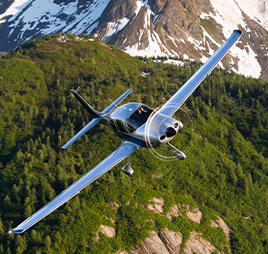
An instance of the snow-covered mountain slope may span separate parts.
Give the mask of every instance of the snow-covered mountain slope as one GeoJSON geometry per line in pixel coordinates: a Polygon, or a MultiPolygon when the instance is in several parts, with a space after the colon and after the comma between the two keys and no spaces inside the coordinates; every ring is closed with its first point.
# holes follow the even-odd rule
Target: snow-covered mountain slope
{"type": "Polygon", "coordinates": [[[236,0],[236,2],[239,6],[242,11],[249,17],[253,20],[254,20],[261,25],[267,30],[268,30],[268,0],[260,0],[250,1],[240,0],[236,0]]]}
{"type": "MultiPolygon", "coordinates": [[[[6,28],[4,32],[8,32],[7,37],[9,45],[18,45],[23,42],[41,35],[59,32],[87,33],[88,34],[98,25],[97,21],[107,6],[110,0],[100,0],[84,1],[80,0],[76,1],[60,0],[49,0],[45,1],[41,0],[16,0],[5,13],[9,14],[16,13],[8,19],[7,19],[5,24],[8,23],[8,26],[2,26],[6,28]]],[[[5,14],[0,15],[1,22],[5,21],[5,14]]]]}
{"type": "Polygon", "coordinates": [[[26,41],[47,34],[60,32],[85,33],[122,48],[131,55],[150,56],[170,56],[196,60],[204,62],[223,42],[231,34],[233,29],[240,29],[244,32],[239,43],[234,47],[221,64],[222,67],[238,72],[247,76],[268,78],[268,0],[195,0],[191,1],[183,0],[90,0],[86,1],[80,0],[9,0],[0,2],[0,52],[15,48],[26,41]]]}

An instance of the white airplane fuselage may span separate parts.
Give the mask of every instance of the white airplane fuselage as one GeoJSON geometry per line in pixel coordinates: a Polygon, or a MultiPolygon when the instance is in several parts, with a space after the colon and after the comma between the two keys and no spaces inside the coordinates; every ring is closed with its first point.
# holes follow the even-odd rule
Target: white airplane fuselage
{"type": "Polygon", "coordinates": [[[110,113],[103,117],[121,139],[129,141],[143,147],[148,147],[148,148],[161,146],[171,141],[171,140],[183,126],[181,122],[171,117],[158,113],[146,105],[141,103],[131,102],[133,103],[128,103],[116,108],[110,113]]]}

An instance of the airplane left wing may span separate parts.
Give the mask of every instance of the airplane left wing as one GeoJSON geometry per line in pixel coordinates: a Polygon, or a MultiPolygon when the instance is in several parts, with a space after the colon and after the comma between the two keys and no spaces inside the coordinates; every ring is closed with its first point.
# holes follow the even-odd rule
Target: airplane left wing
{"type": "Polygon", "coordinates": [[[8,232],[10,233],[12,232],[18,234],[22,233],[59,207],[76,195],[83,189],[101,176],[109,170],[131,154],[139,148],[139,146],[135,144],[128,142],[123,142],[121,146],[95,167],[81,178],[75,182],[60,194],[47,204],[36,212],[31,216],[15,228],[8,232]]]}

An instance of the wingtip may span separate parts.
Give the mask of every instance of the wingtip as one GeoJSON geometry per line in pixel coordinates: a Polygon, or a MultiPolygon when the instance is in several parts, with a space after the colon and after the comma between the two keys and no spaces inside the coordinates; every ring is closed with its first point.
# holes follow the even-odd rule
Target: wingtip
{"type": "Polygon", "coordinates": [[[234,30],[235,33],[239,33],[241,36],[242,32],[243,31],[236,29],[238,30],[234,30]]]}
{"type": "Polygon", "coordinates": [[[9,230],[8,234],[9,232],[9,234],[13,233],[18,234],[23,233],[25,230],[21,228],[16,228],[9,230]]]}
{"type": "Polygon", "coordinates": [[[124,93],[128,95],[129,94],[133,92],[133,89],[130,88],[124,93]]]}

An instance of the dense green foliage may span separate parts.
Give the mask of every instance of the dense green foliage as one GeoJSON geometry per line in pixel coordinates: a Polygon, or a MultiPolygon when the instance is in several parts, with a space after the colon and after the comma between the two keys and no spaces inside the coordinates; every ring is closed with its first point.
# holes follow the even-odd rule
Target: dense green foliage
{"type": "MultiPolygon", "coordinates": [[[[210,221],[218,214],[232,229],[231,245],[232,253],[268,253],[268,112],[268,82],[244,77],[218,69],[214,70],[185,104],[183,110],[174,115],[184,123],[184,130],[174,138],[173,144],[185,152],[187,160],[168,162],[154,159],[149,150],[138,150],[131,158],[131,164],[135,172],[131,178],[120,171],[123,162],[85,189],[77,196],[30,229],[21,235],[7,234],[8,230],[17,225],[103,159],[120,145],[120,139],[107,127],[99,125],[65,151],[60,150],[61,146],[89,121],[89,115],[70,94],[68,90],[80,86],[79,92],[98,110],[103,109],[128,88],[134,88],[134,92],[125,101],[140,101],[156,108],[172,95],[201,65],[190,63],[182,67],[154,63],[151,59],[144,61],[134,58],[115,48],[86,38],[79,40],[70,34],[65,42],[58,40],[56,36],[49,36],[30,42],[0,59],[0,189],[0,253],[109,253],[128,248],[139,243],[148,235],[149,230],[167,227],[183,233],[184,245],[192,230],[200,232],[217,248],[228,253],[227,242],[222,230],[210,227],[210,221]],[[201,224],[194,223],[183,216],[170,221],[164,216],[147,211],[144,207],[152,197],[162,197],[165,201],[164,211],[168,212],[169,208],[177,202],[198,206],[203,213],[201,224]],[[102,235],[99,241],[94,240],[100,224],[114,226],[117,237],[110,239],[102,235]],[[109,202],[116,202],[120,207],[117,211],[110,208],[109,202]],[[148,77],[141,76],[141,71],[149,73],[148,77]]],[[[160,154],[171,155],[170,148],[164,147],[157,150],[160,154]]]]}

